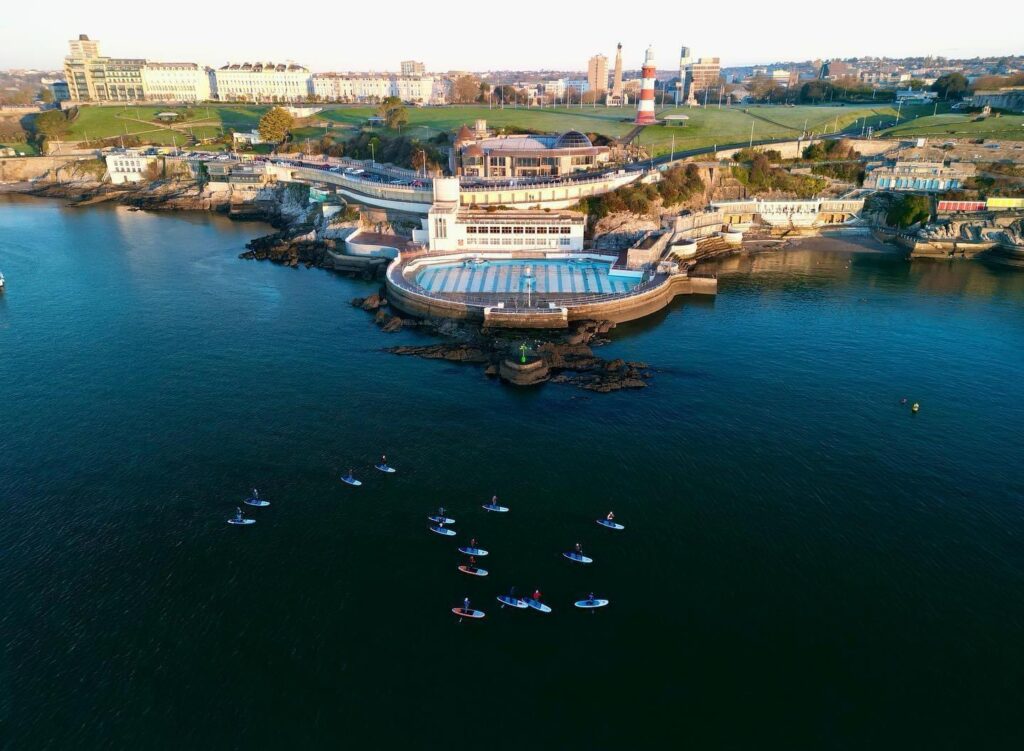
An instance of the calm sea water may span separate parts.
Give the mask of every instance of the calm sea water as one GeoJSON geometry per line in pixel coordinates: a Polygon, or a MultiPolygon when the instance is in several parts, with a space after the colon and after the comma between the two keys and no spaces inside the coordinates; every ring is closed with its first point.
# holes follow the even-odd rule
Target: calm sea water
{"type": "Polygon", "coordinates": [[[1019,748],[1024,680],[1024,479],[1019,465],[1024,449],[1024,273],[972,263],[908,263],[897,254],[812,240],[796,250],[724,260],[715,301],[679,301],[661,315],[617,329],[603,355],[648,361],[659,370],[648,390],[597,397],[556,385],[520,392],[486,379],[478,369],[387,355],[383,345],[427,340],[411,331],[388,338],[347,301],[375,287],[317,270],[294,270],[236,259],[246,240],[264,229],[203,215],[160,216],[109,208],[70,210],[55,203],[4,197],[0,202],[0,267],[9,281],[0,303],[0,744],[8,748],[209,748],[478,745],[482,747],[1019,748]],[[493,597],[510,586],[543,590],[554,614],[501,611],[493,597]],[[489,550],[487,579],[457,573],[456,544],[472,535],[489,550]],[[224,523],[254,484],[272,503],[248,529],[224,523]],[[458,521],[452,541],[428,533],[425,515],[442,503],[458,521]],[[484,622],[458,623],[448,610],[467,595],[488,613],[484,622]],[[570,605],[592,591],[613,601],[602,613],[583,613],[570,605]],[[558,555],[578,541],[597,562],[581,569],[558,555]],[[500,519],[478,508],[494,492],[513,509],[500,519]],[[616,535],[593,524],[611,508],[628,529],[616,535]],[[400,472],[387,478],[370,467],[383,451],[400,472]],[[366,483],[356,490],[337,480],[351,466],[366,483]]]}

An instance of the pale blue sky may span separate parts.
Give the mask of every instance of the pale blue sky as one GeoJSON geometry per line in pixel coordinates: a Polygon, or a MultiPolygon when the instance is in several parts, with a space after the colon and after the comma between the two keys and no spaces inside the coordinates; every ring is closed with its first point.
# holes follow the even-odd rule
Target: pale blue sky
{"type": "Polygon", "coordinates": [[[679,0],[651,0],[645,3],[562,3],[549,0],[521,0],[505,3],[391,1],[386,3],[296,2],[125,3],[106,0],[51,0],[45,3],[14,2],[0,14],[0,67],[58,68],[66,51],[66,41],[84,32],[101,41],[104,55],[171,61],[192,61],[213,66],[243,60],[294,60],[317,70],[396,70],[401,59],[422,59],[430,69],[584,69],[589,56],[599,51],[612,58],[616,42],[623,42],[626,68],[639,68],[646,45],[653,44],[659,69],[671,69],[683,43],[699,56],[721,56],[723,66],[860,55],[896,56],[930,54],[952,57],[1024,53],[1024,7],[1020,0],[991,0],[975,5],[913,0],[895,3],[812,3],[805,0],[684,4],[679,0]],[[976,21],[967,15],[973,6],[980,10],[976,21]],[[623,9],[618,13],[596,10],[602,7],[623,9]]]}

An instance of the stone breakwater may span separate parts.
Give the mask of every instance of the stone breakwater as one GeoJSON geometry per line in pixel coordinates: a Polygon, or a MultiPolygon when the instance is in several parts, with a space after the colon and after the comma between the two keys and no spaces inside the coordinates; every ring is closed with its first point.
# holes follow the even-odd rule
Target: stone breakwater
{"type": "Polygon", "coordinates": [[[372,314],[375,322],[384,333],[394,333],[405,327],[413,326],[444,338],[443,342],[424,345],[401,345],[385,348],[392,354],[480,366],[485,376],[498,378],[514,385],[533,385],[545,382],[571,385],[584,390],[598,393],[645,388],[654,374],[647,363],[603,358],[594,353],[592,348],[607,343],[606,336],[616,325],[609,321],[582,321],[569,330],[553,333],[545,332],[547,339],[537,340],[538,331],[488,330],[450,319],[426,319],[406,318],[388,311],[386,291],[382,289],[379,293],[350,301],[353,306],[372,314]],[[509,367],[509,363],[519,363],[523,341],[529,345],[528,368],[509,367]]]}

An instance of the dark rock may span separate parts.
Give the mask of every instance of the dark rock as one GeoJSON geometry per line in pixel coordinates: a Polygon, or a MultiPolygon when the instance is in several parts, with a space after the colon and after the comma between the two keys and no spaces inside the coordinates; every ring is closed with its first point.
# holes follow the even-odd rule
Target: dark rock
{"type": "Polygon", "coordinates": [[[397,316],[392,316],[381,326],[381,330],[386,333],[393,333],[399,331],[403,325],[403,320],[397,316]]]}
{"type": "Polygon", "coordinates": [[[366,311],[371,311],[379,309],[382,304],[381,297],[377,294],[371,294],[371,295],[363,299],[360,307],[366,311]]]}

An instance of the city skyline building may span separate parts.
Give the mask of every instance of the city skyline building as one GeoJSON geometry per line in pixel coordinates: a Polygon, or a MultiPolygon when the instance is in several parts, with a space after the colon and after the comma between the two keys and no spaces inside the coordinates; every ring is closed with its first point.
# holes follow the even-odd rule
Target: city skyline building
{"type": "Polygon", "coordinates": [[[600,96],[606,92],[608,87],[608,60],[606,56],[602,54],[598,54],[591,57],[588,62],[588,76],[587,78],[589,90],[594,92],[596,96],[600,96]]]}

